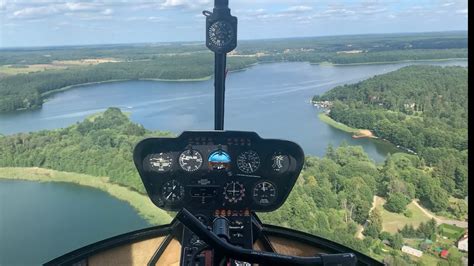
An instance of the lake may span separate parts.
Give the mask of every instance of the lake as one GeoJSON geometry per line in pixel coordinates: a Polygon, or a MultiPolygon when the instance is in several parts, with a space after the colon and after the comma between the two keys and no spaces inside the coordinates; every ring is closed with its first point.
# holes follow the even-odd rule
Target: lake
{"type": "MultiPolygon", "coordinates": [[[[351,134],[336,129],[320,121],[317,115],[319,111],[309,103],[313,95],[322,93],[338,85],[356,82],[376,75],[385,73],[413,63],[341,66],[313,65],[306,63],[277,63],[256,65],[244,71],[230,73],[227,78],[226,97],[225,129],[256,131],[263,138],[280,138],[294,141],[301,145],[306,154],[323,156],[328,145],[338,146],[344,141],[353,145],[361,145],[371,158],[378,162],[383,161],[387,154],[395,152],[396,148],[392,145],[379,140],[363,139],[352,139],[351,134]]],[[[131,113],[131,119],[149,129],[171,131],[178,134],[184,130],[213,129],[213,80],[195,82],[129,81],[97,84],[79,87],[55,94],[38,110],[15,113],[0,114],[0,133],[7,134],[65,127],[82,120],[90,114],[103,111],[108,107],[114,106],[131,113]]],[[[458,65],[467,66],[467,60],[438,62],[418,62],[415,64],[458,65]]]]}
{"type": "MultiPolygon", "coordinates": [[[[343,66],[323,66],[304,63],[275,63],[257,65],[245,71],[230,73],[227,79],[226,112],[225,129],[247,130],[256,131],[261,137],[289,139],[299,143],[307,154],[323,156],[328,144],[338,146],[344,141],[350,144],[359,145],[377,162],[382,162],[388,153],[396,151],[393,145],[378,140],[366,139],[352,139],[350,134],[331,127],[317,119],[318,110],[309,103],[313,95],[322,93],[340,84],[357,82],[375,75],[395,70],[409,64],[394,64],[343,66]]],[[[25,264],[39,264],[74,249],[108,237],[149,226],[128,204],[115,199],[101,191],[71,184],[55,183],[38,183],[22,181],[0,181],[0,265],[25,264]]],[[[104,111],[107,107],[116,106],[131,114],[132,120],[154,130],[167,130],[177,133],[189,129],[213,129],[213,81],[184,82],[127,81],[92,85],[72,89],[53,95],[44,105],[42,109],[16,113],[0,114],[0,133],[7,134],[65,127],[75,123],[96,112],[104,111]]],[[[416,63],[418,64],[455,65],[467,66],[467,61],[416,63]]]]}
{"type": "Polygon", "coordinates": [[[26,181],[0,180],[0,265],[39,265],[65,253],[100,240],[120,234],[150,226],[151,225],[142,219],[131,206],[99,190],[73,184],[61,183],[41,183],[26,181]]]}

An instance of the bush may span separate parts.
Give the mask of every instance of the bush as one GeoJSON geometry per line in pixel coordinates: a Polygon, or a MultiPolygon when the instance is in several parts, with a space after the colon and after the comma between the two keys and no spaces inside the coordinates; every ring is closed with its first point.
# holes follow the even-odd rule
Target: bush
{"type": "Polygon", "coordinates": [[[408,209],[406,209],[403,213],[405,217],[411,218],[413,215],[412,211],[408,209]]]}
{"type": "Polygon", "coordinates": [[[390,212],[401,213],[405,210],[407,205],[408,205],[409,201],[406,196],[402,194],[397,192],[398,193],[391,193],[386,203],[384,204],[384,208],[390,212]]]}

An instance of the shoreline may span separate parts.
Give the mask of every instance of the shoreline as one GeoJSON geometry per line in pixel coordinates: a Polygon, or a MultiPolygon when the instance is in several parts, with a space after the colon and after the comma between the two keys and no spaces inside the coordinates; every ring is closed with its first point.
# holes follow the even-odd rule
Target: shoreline
{"type": "Polygon", "coordinates": [[[423,62],[438,62],[457,61],[468,60],[468,58],[446,58],[442,59],[426,59],[414,60],[406,59],[408,60],[387,61],[373,62],[355,63],[337,64],[325,61],[324,62],[316,63],[309,63],[312,64],[324,66],[348,66],[367,65],[371,65],[392,64],[406,63],[423,62]]]}
{"type": "Polygon", "coordinates": [[[123,186],[116,184],[110,182],[108,177],[100,177],[77,173],[59,171],[50,169],[34,167],[0,167],[0,180],[20,180],[36,182],[60,182],[69,183],[92,188],[98,189],[119,200],[125,202],[135,209],[138,215],[152,225],[160,225],[169,223],[173,218],[166,212],[158,208],[151,202],[147,196],[123,186]]]}
{"type": "MultiPolygon", "coordinates": [[[[153,78],[135,79],[116,79],[108,80],[93,82],[83,83],[66,86],[58,89],[45,92],[40,95],[43,99],[43,103],[51,96],[54,94],[61,92],[78,87],[85,86],[101,84],[117,82],[132,81],[153,81],[174,82],[189,82],[204,81],[208,80],[212,78],[212,75],[208,76],[206,76],[201,78],[191,79],[157,79],[153,78]]],[[[19,111],[21,110],[16,110],[19,111]]]]}
{"type": "MultiPolygon", "coordinates": [[[[434,59],[412,60],[402,60],[396,61],[376,62],[358,63],[336,64],[325,61],[323,62],[297,61],[290,61],[286,60],[274,61],[266,61],[256,62],[242,68],[241,69],[229,70],[229,73],[245,71],[251,68],[260,64],[282,63],[289,62],[306,62],[311,65],[330,66],[349,66],[366,65],[389,64],[394,64],[414,62],[433,62],[454,61],[467,60],[467,58],[447,58],[443,59],[434,59]]],[[[115,79],[93,82],[83,83],[66,86],[55,90],[45,92],[39,95],[42,97],[42,103],[45,103],[54,94],[78,87],[92,85],[107,83],[129,81],[139,80],[152,81],[175,82],[190,82],[203,81],[210,80],[213,75],[212,75],[191,79],[163,79],[155,78],[133,79],[115,79]]],[[[41,109],[42,105],[35,108],[24,108],[11,111],[12,112],[27,111],[37,109],[41,109]]]]}

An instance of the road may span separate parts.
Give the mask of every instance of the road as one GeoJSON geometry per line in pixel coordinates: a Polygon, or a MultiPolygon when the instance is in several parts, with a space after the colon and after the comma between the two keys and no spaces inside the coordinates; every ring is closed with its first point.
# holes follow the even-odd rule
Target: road
{"type": "Polygon", "coordinates": [[[440,224],[446,224],[455,225],[462,228],[468,228],[468,224],[466,221],[452,220],[446,219],[442,219],[434,215],[425,209],[420,205],[419,204],[417,200],[412,200],[413,204],[418,207],[421,211],[431,219],[433,219],[437,222],[438,226],[440,224]]]}

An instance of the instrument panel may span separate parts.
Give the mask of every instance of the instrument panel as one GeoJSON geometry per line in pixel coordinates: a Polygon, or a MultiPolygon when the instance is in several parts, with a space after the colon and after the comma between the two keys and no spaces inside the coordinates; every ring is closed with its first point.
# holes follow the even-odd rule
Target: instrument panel
{"type": "Polygon", "coordinates": [[[260,138],[255,132],[231,131],[186,131],[176,138],[151,138],[145,139],[138,143],[134,151],[134,161],[148,194],[153,203],[160,208],[171,211],[177,211],[184,207],[190,210],[203,210],[216,211],[223,209],[237,212],[247,210],[262,212],[267,212],[275,210],[283,204],[294,185],[303,165],[304,159],[304,154],[300,146],[290,141],[260,138]]]}

